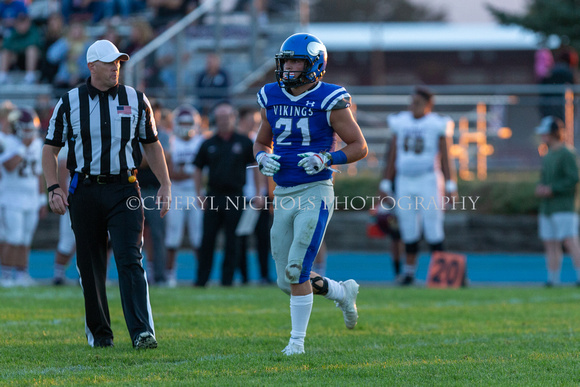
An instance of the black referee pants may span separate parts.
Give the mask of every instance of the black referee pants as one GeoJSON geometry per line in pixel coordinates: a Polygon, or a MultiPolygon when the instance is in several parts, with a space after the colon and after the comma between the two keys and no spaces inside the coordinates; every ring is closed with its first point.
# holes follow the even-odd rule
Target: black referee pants
{"type": "Polygon", "coordinates": [[[75,235],[77,254],[77,262],[85,303],[85,329],[88,341],[91,346],[99,345],[103,339],[112,339],[113,335],[110,324],[110,318],[105,285],[107,272],[107,247],[109,234],[119,277],[119,284],[122,306],[127,326],[132,343],[141,332],[150,332],[155,334],[146,278],[142,263],[142,235],[144,219],[143,209],[140,205],[140,191],[137,183],[122,182],[102,185],[95,182],[87,184],[80,181],[74,193],[69,195],[69,207],[72,227],[75,235]]]}
{"type": "Polygon", "coordinates": [[[198,264],[196,286],[205,286],[208,282],[213,264],[216,240],[219,230],[223,227],[225,231],[225,239],[224,254],[222,266],[221,283],[224,286],[231,286],[233,282],[233,278],[237,263],[237,253],[238,243],[235,233],[236,228],[241,215],[241,211],[244,201],[241,193],[238,195],[230,195],[231,201],[228,201],[228,196],[224,195],[214,195],[208,194],[206,204],[207,206],[203,214],[203,233],[202,240],[198,255],[198,264]],[[239,206],[237,207],[231,203],[236,204],[239,199],[239,206]]]}

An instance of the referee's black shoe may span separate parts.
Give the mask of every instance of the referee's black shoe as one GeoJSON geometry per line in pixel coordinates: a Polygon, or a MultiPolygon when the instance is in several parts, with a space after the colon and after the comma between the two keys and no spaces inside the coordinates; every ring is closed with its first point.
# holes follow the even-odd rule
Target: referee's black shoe
{"type": "Polygon", "coordinates": [[[112,347],[114,346],[112,338],[103,338],[94,342],[94,347],[104,347],[102,348],[108,347],[112,347]]]}

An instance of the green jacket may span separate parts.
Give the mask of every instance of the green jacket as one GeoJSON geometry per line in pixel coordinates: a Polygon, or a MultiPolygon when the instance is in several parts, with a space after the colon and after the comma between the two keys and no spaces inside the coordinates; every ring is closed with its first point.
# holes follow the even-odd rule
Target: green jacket
{"type": "Polygon", "coordinates": [[[579,178],[579,174],[575,151],[565,146],[563,146],[556,150],[550,150],[542,160],[542,167],[540,183],[551,187],[553,193],[552,197],[542,199],[540,205],[539,212],[544,215],[550,215],[557,212],[572,212],[576,210],[576,189],[579,178]]]}

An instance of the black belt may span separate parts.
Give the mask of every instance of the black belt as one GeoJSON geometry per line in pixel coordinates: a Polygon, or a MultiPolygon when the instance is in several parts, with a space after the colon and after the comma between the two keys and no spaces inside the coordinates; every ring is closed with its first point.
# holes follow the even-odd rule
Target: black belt
{"type": "Polygon", "coordinates": [[[79,177],[83,179],[83,183],[87,184],[88,183],[107,184],[122,183],[132,183],[129,180],[129,176],[134,176],[138,173],[136,169],[129,173],[129,171],[118,174],[110,174],[90,175],[81,173],[79,177]]]}
{"type": "Polygon", "coordinates": [[[108,184],[121,182],[122,178],[123,177],[127,178],[127,175],[85,175],[85,179],[87,179],[91,181],[91,182],[95,182],[99,184],[108,184]]]}

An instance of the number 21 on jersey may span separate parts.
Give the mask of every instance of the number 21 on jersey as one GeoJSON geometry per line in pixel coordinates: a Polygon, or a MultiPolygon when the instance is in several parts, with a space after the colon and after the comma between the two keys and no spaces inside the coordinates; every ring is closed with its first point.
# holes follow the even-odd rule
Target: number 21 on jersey
{"type": "MultiPolygon", "coordinates": [[[[279,118],[276,122],[275,127],[277,130],[281,130],[281,132],[276,138],[276,144],[278,145],[287,146],[292,145],[292,141],[288,141],[288,137],[292,134],[293,124],[293,118],[279,118]]],[[[309,126],[309,119],[306,117],[304,117],[299,119],[296,123],[296,128],[300,130],[301,135],[302,139],[302,146],[309,146],[311,140],[309,126]]]]}

